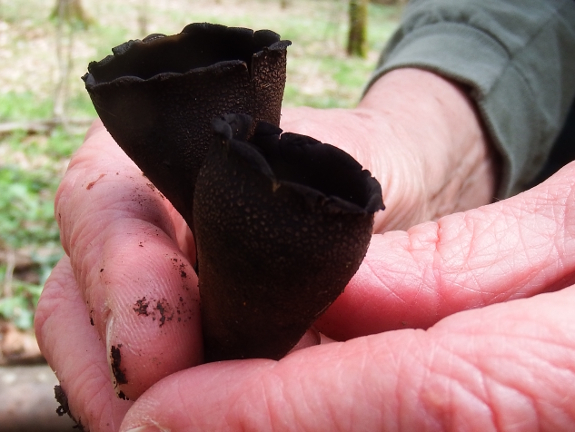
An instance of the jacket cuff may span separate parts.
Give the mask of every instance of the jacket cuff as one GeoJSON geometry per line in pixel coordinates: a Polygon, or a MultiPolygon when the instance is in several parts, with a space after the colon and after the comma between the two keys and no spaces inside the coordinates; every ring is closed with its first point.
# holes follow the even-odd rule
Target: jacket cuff
{"type": "MultiPolygon", "coordinates": [[[[565,73],[575,65],[575,61],[566,59],[566,43],[575,51],[575,32],[571,30],[571,39],[563,37],[569,29],[562,28],[558,11],[547,8],[547,17],[540,15],[528,34],[521,35],[524,40],[511,40],[514,35],[511,31],[499,38],[492,32],[465,22],[445,21],[431,19],[426,23],[421,16],[414,18],[396,32],[382,56],[380,63],[367,88],[382,75],[394,69],[412,67],[428,70],[470,87],[469,95],[475,102],[483,122],[494,146],[501,154],[502,168],[497,198],[504,198],[524,190],[543,165],[554,141],[561,128],[575,91],[575,78],[565,79],[565,73]],[[556,25],[550,24],[555,19],[556,25]]],[[[568,11],[575,16],[574,7],[568,11]]]]}

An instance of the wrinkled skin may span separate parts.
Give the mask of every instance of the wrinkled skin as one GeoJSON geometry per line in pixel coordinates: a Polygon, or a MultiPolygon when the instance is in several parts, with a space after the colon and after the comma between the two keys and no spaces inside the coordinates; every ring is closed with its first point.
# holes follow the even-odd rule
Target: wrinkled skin
{"type": "Polygon", "coordinates": [[[57,266],[46,285],[37,311],[36,330],[41,348],[67,393],[72,414],[91,431],[124,431],[151,424],[164,431],[214,430],[572,430],[575,420],[575,317],[575,202],[575,164],[568,165],[544,183],[520,195],[485,206],[493,195],[495,163],[470,105],[454,85],[424,72],[406,70],[384,76],[355,110],[320,111],[307,109],[285,110],[282,127],[343,147],[369,169],[382,183],[387,210],[377,215],[376,232],[363,264],[342,295],[316,325],[322,333],[338,341],[300,349],[280,361],[250,360],[202,364],[197,280],[189,263],[192,239],[181,218],[96,122],[72,162],[57,196],[56,210],[67,255],[57,266]],[[135,305],[142,297],[182,305],[182,320],[163,320],[151,302],[149,315],[134,313],[135,305]],[[126,383],[114,388],[109,368],[110,348],[121,346],[126,383]],[[443,97],[422,97],[402,111],[394,102],[400,105],[416,82],[443,97]],[[437,102],[450,113],[439,121],[437,102]],[[455,138],[450,121],[471,127],[459,127],[455,138]],[[125,401],[115,395],[119,391],[134,401],[125,401]],[[394,100],[391,88],[402,90],[394,100]]]}

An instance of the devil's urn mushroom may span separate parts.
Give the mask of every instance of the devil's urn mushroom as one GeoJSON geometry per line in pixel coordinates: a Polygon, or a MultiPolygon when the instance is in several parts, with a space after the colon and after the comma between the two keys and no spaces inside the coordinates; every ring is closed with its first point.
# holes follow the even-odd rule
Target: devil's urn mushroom
{"type": "Polygon", "coordinates": [[[279,35],[269,30],[252,31],[248,29],[201,23],[187,25],[180,34],[170,36],[152,35],[142,40],[132,40],[113,49],[113,54],[98,62],[91,62],[83,79],[97,112],[109,132],[126,153],[192,226],[193,193],[195,181],[211,139],[210,123],[214,117],[231,112],[247,113],[256,119],[279,125],[281,105],[285,83],[286,51],[291,42],[281,41],[279,35]]]}
{"type": "Polygon", "coordinates": [[[198,176],[195,193],[194,227],[199,265],[201,306],[206,360],[260,357],[280,359],[293,347],[318,317],[341,293],[363,260],[371,237],[374,213],[383,208],[380,184],[348,154],[337,148],[306,136],[288,133],[280,135],[281,129],[263,122],[258,123],[254,133],[251,117],[244,115],[228,115],[214,121],[215,138],[198,176]]]}
{"type": "Polygon", "coordinates": [[[255,31],[205,23],[188,25],[180,34],[172,36],[152,35],[141,41],[130,41],[113,49],[114,55],[90,64],[84,81],[96,109],[105,126],[124,151],[183,216],[194,234],[197,250],[202,316],[206,361],[258,357],[278,359],[285,355],[319,316],[341,293],[360,265],[370,242],[374,213],[384,208],[379,183],[348,154],[337,148],[306,136],[283,132],[278,128],[285,80],[286,50],[290,43],[269,30],[255,31]]]}

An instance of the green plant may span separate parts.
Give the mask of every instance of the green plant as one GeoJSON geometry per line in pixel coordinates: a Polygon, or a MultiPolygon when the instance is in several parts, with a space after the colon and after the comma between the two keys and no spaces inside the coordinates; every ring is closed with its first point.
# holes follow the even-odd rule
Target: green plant
{"type": "Polygon", "coordinates": [[[33,93],[29,91],[20,92],[12,91],[4,93],[0,93],[0,121],[12,121],[26,119],[38,119],[47,118],[51,115],[52,101],[48,95],[42,96],[33,93]]]}
{"type": "Polygon", "coordinates": [[[8,297],[0,298],[0,316],[13,322],[19,328],[24,330],[31,329],[33,325],[34,311],[42,290],[44,281],[39,284],[32,284],[17,280],[12,283],[13,294],[8,297]]]}
{"type": "Polygon", "coordinates": [[[51,191],[54,187],[54,179],[50,172],[41,170],[33,172],[27,171],[14,166],[0,167],[0,188],[3,192],[0,196],[0,212],[3,216],[0,220],[0,229],[3,241],[7,246],[16,249],[30,242],[39,243],[58,240],[58,230],[53,218],[53,204],[51,191]]]}
{"type": "Polygon", "coordinates": [[[56,261],[62,255],[58,246],[59,232],[53,216],[53,196],[56,185],[56,177],[48,170],[28,171],[15,166],[0,167],[0,188],[3,192],[0,196],[0,247],[6,251],[8,255],[24,248],[29,250],[30,266],[34,272],[37,283],[27,282],[13,276],[13,266],[3,265],[0,271],[6,292],[0,299],[0,315],[14,322],[15,325],[24,329],[31,328],[33,319],[33,312],[44,282],[56,261]],[[5,285],[8,280],[10,286],[5,285]]]}

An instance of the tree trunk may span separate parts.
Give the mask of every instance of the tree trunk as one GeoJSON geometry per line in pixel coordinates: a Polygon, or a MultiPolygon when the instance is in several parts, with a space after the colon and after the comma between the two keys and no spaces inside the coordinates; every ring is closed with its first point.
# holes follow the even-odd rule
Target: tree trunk
{"type": "Polygon", "coordinates": [[[367,16],[369,0],[350,0],[349,7],[349,23],[350,25],[348,38],[347,51],[348,55],[352,56],[367,57],[367,16]]]}
{"type": "Polygon", "coordinates": [[[147,36],[149,32],[148,26],[149,22],[149,0],[140,0],[137,7],[138,11],[138,16],[137,20],[138,20],[139,33],[141,36],[143,38],[147,36]]]}
{"type": "Polygon", "coordinates": [[[57,0],[51,13],[50,18],[56,22],[56,54],[58,62],[59,76],[55,89],[53,111],[53,118],[61,121],[66,125],[66,104],[68,99],[70,79],[70,74],[73,64],[73,53],[74,35],[77,29],[86,28],[94,21],[87,14],[84,9],[80,0],[57,0]]]}

